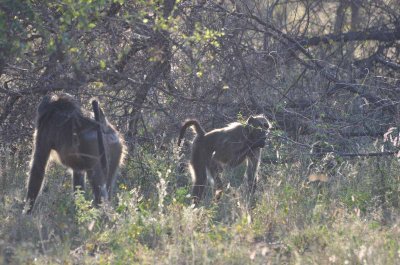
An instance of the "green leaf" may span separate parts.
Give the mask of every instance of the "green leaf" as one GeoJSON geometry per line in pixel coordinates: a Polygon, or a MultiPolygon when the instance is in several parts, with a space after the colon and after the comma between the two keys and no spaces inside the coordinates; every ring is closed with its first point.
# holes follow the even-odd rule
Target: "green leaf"
{"type": "Polygon", "coordinates": [[[100,60],[100,68],[104,70],[106,67],[106,62],[104,60],[100,60]]]}

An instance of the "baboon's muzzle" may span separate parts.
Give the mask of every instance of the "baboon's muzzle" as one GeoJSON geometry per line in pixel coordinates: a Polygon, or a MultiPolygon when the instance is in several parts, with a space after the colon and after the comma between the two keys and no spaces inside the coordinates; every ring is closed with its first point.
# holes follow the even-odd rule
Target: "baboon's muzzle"
{"type": "Polygon", "coordinates": [[[265,136],[266,137],[258,138],[260,139],[256,141],[253,145],[254,148],[261,148],[265,147],[266,143],[266,141],[267,137],[265,136]]]}

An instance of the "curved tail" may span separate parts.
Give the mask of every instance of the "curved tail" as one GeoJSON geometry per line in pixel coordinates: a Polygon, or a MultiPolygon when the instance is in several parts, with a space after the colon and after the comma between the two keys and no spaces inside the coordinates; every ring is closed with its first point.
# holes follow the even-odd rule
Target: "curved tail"
{"type": "Polygon", "coordinates": [[[204,136],[206,132],[197,120],[186,120],[183,124],[180,130],[180,133],[178,141],[178,146],[180,146],[181,142],[182,139],[184,135],[187,128],[191,126],[194,126],[196,132],[198,136],[204,136]]]}

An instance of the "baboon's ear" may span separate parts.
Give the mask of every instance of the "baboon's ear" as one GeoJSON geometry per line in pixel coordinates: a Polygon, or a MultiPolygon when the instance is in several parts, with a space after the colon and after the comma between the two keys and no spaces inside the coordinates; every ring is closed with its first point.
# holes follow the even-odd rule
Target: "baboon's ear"
{"type": "Polygon", "coordinates": [[[255,124],[253,123],[257,120],[252,116],[250,116],[247,121],[247,124],[255,124]]]}
{"type": "Polygon", "coordinates": [[[247,120],[245,126],[245,130],[246,134],[250,135],[250,134],[253,129],[253,127],[255,123],[256,119],[252,116],[250,116],[247,120]]]}

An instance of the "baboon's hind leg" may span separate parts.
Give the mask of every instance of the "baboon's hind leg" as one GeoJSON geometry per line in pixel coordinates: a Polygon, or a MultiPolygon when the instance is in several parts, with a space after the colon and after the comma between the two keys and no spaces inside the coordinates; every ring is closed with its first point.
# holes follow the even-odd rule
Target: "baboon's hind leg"
{"type": "Polygon", "coordinates": [[[205,165],[201,165],[191,164],[191,168],[194,179],[193,189],[192,190],[192,194],[194,201],[195,204],[198,204],[203,197],[204,192],[207,181],[207,174],[205,165]]]}
{"type": "Polygon", "coordinates": [[[214,187],[215,199],[219,200],[221,196],[223,191],[223,183],[221,179],[222,168],[221,167],[215,160],[211,160],[209,164],[208,171],[208,172],[213,179],[214,181],[214,187]]]}
{"type": "Polygon", "coordinates": [[[94,195],[94,203],[95,205],[99,205],[103,202],[107,202],[109,198],[106,183],[104,176],[104,174],[100,165],[101,164],[97,164],[94,169],[90,170],[87,171],[87,175],[89,179],[89,181],[92,187],[94,195]]]}
{"type": "Polygon", "coordinates": [[[28,184],[28,189],[27,198],[28,206],[27,213],[31,212],[36,199],[41,188],[47,163],[50,154],[51,148],[46,138],[45,140],[39,132],[36,139],[34,154],[28,184]]]}
{"type": "Polygon", "coordinates": [[[107,189],[110,201],[112,197],[115,184],[119,175],[118,172],[118,167],[120,163],[122,151],[122,148],[119,148],[118,152],[110,152],[110,154],[109,163],[110,163],[108,172],[107,181],[107,189]]]}
{"type": "Polygon", "coordinates": [[[83,171],[75,170],[73,172],[73,181],[74,193],[80,186],[80,189],[84,191],[85,189],[85,178],[84,173],[83,171]]]}

